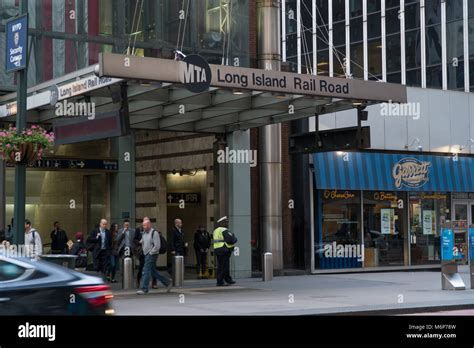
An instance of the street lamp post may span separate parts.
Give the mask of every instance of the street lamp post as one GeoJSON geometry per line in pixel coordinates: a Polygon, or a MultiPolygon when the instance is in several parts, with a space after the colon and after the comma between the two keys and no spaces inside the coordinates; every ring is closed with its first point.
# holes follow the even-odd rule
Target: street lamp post
{"type": "MultiPolygon", "coordinates": [[[[25,210],[26,198],[25,200],[26,182],[26,164],[17,162],[15,166],[15,190],[14,201],[13,244],[24,244],[24,232],[25,210]]],[[[17,135],[19,134],[26,128],[27,110],[27,76],[28,52],[26,52],[26,67],[16,72],[17,80],[17,103],[16,126],[17,135]]],[[[20,0],[20,16],[28,13],[28,0],[20,0]]],[[[29,32],[27,28],[25,32],[29,32]]],[[[27,51],[28,44],[26,48],[27,51]]]]}

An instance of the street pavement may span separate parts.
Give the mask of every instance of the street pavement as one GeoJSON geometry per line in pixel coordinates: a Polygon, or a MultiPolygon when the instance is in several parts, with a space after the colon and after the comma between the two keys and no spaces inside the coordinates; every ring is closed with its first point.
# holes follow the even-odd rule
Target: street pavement
{"type": "Polygon", "coordinates": [[[468,268],[463,266],[461,270],[461,275],[466,285],[466,290],[451,291],[441,290],[441,276],[439,271],[396,272],[311,275],[276,277],[270,282],[262,282],[261,278],[238,279],[235,285],[227,287],[215,287],[215,280],[185,280],[183,288],[173,288],[169,294],[163,289],[151,290],[149,294],[144,296],[135,295],[135,290],[114,290],[114,304],[117,315],[291,315],[342,314],[356,315],[373,314],[399,314],[441,311],[466,311],[467,315],[474,315],[474,290],[470,289],[468,268]]]}

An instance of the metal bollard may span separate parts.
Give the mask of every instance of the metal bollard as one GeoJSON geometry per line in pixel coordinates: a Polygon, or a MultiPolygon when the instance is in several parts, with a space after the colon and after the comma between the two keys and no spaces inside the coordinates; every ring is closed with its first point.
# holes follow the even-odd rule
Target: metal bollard
{"type": "Polygon", "coordinates": [[[262,261],[262,267],[263,265],[262,274],[262,280],[265,281],[272,281],[273,277],[273,262],[272,253],[268,252],[267,252],[263,254],[262,261]]]}
{"type": "Polygon", "coordinates": [[[176,287],[180,287],[183,285],[184,277],[184,257],[182,256],[174,256],[173,259],[172,278],[173,286],[176,287]]]}
{"type": "Polygon", "coordinates": [[[123,289],[129,289],[133,288],[133,283],[134,279],[133,274],[133,261],[131,257],[125,257],[123,260],[123,289]]]}

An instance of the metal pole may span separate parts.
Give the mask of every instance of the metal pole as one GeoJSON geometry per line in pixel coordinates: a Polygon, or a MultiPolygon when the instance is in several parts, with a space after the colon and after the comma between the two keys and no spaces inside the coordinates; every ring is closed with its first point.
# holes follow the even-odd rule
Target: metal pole
{"type": "Polygon", "coordinates": [[[268,252],[267,252],[263,254],[262,266],[263,265],[262,279],[264,282],[273,280],[273,264],[272,253],[268,252]]]}
{"type": "MultiPolygon", "coordinates": [[[[14,208],[14,223],[13,244],[24,244],[24,232],[25,210],[26,198],[25,200],[26,187],[26,165],[17,163],[15,167],[15,185],[14,208]]],[[[17,101],[18,111],[16,117],[16,130],[19,135],[26,127],[27,111],[26,107],[27,97],[27,66],[26,68],[17,72],[17,79],[18,83],[17,88],[17,101]]],[[[20,9],[19,11],[21,15],[26,14],[28,10],[28,0],[20,0],[20,9]]],[[[28,63],[28,52],[26,62],[28,63]]]]}
{"type": "Polygon", "coordinates": [[[180,287],[183,285],[184,277],[184,257],[182,256],[174,256],[173,259],[173,275],[172,279],[174,288],[175,287],[180,287]]]}
{"type": "Polygon", "coordinates": [[[125,257],[123,260],[123,289],[129,289],[133,288],[133,279],[134,281],[133,272],[133,259],[130,257],[125,257]]]}
{"type": "MultiPolygon", "coordinates": [[[[273,124],[259,128],[260,183],[260,225],[263,238],[263,252],[271,252],[274,256],[274,270],[281,272],[283,267],[282,224],[281,166],[281,124],[273,124]]],[[[258,24],[258,54],[259,68],[267,70],[280,70],[281,61],[280,26],[280,0],[258,0],[257,4],[258,24]]]]}

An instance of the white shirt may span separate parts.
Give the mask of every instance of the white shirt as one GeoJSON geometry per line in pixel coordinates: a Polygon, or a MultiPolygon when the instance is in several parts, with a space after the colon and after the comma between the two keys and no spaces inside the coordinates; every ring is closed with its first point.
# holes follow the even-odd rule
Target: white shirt
{"type": "Polygon", "coordinates": [[[25,250],[27,254],[26,256],[29,257],[34,258],[42,254],[42,244],[41,237],[38,231],[37,231],[33,228],[32,228],[27,232],[25,232],[25,246],[26,246],[25,250]],[[36,231],[34,233],[34,239],[32,231],[36,231]]]}

